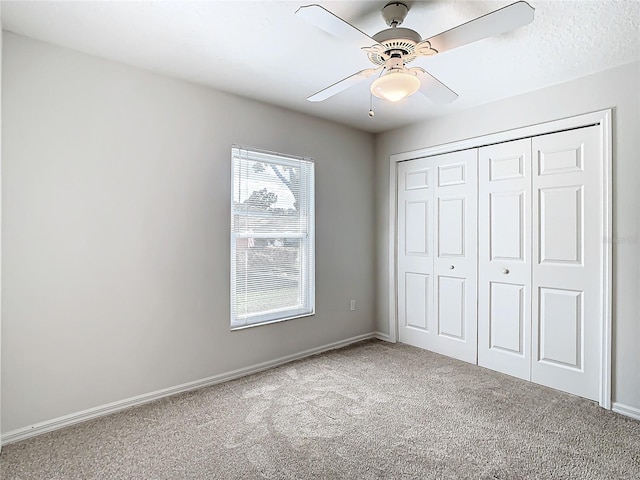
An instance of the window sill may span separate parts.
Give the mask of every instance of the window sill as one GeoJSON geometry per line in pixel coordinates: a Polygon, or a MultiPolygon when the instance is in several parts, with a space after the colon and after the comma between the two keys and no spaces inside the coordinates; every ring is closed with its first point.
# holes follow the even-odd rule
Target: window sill
{"type": "Polygon", "coordinates": [[[279,323],[291,320],[313,316],[315,316],[315,310],[314,312],[297,315],[292,316],[283,318],[266,321],[247,324],[248,325],[231,326],[230,331],[237,331],[259,326],[270,325],[275,323],[279,323]]]}

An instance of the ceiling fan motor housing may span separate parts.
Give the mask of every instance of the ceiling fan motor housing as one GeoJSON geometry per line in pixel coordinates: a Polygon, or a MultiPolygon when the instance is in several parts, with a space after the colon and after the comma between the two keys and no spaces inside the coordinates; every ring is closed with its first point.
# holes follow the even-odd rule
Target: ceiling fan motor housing
{"type": "MultiPolygon", "coordinates": [[[[371,38],[385,47],[384,53],[388,57],[392,51],[394,52],[398,51],[402,52],[402,58],[406,64],[416,58],[415,47],[422,39],[419,33],[407,28],[389,28],[378,33],[371,38]]],[[[386,60],[385,57],[374,52],[370,52],[368,55],[369,60],[376,65],[384,65],[386,60]]]]}

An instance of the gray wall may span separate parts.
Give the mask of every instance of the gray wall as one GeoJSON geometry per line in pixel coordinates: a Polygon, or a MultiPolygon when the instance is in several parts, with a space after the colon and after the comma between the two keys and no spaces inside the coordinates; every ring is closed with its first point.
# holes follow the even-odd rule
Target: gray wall
{"type": "Polygon", "coordinates": [[[613,107],[613,228],[614,232],[613,255],[613,370],[614,401],[640,410],[640,295],[640,212],[639,206],[640,96],[639,62],[627,65],[569,82],[483,106],[443,118],[384,133],[376,137],[376,188],[377,270],[377,330],[388,333],[388,285],[389,157],[393,154],[563,118],[589,112],[613,107]]]}
{"type": "Polygon", "coordinates": [[[5,34],[3,66],[3,114],[2,351],[2,429],[4,433],[57,417],[273,359],[374,331],[374,136],[353,129],[10,34],[5,34]],[[315,158],[316,164],[316,196],[317,314],[311,317],[233,332],[229,328],[230,151],[232,143],[315,158]],[[349,312],[349,299],[357,300],[357,311],[349,312]]]}
{"type": "MultiPolygon", "coordinates": [[[[1,273],[2,257],[1,252],[2,234],[1,236],[2,228],[2,215],[0,214],[0,339],[1,341],[2,321],[2,315],[1,311],[2,297],[1,293],[2,277],[1,273]]],[[[0,93],[2,90],[2,56],[3,46],[2,23],[1,14],[0,17],[0,93]]],[[[2,417],[2,389],[1,374],[2,364],[1,360],[2,356],[2,343],[0,340],[0,431],[1,433],[2,417]]],[[[0,134],[0,180],[1,178],[2,157],[1,152],[2,139],[0,134]]],[[[2,107],[1,94],[0,96],[0,133],[1,131],[1,125],[2,107]]],[[[0,181],[0,213],[2,207],[2,196],[1,179],[0,181]]],[[[2,447],[0,442],[0,452],[2,447]]]]}

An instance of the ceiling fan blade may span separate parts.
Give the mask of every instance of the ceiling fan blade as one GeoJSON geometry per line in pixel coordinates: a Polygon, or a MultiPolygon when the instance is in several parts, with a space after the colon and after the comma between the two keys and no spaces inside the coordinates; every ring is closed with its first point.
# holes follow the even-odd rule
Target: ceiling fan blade
{"type": "Polygon", "coordinates": [[[297,15],[316,27],[344,40],[358,48],[369,47],[378,43],[366,34],[333,13],[318,5],[301,6],[296,12],[297,15]]]}
{"type": "Polygon", "coordinates": [[[458,95],[437,79],[428,73],[423,69],[419,67],[415,67],[408,70],[419,78],[421,84],[420,88],[420,92],[435,102],[442,104],[450,103],[457,99],[458,95]]]}
{"type": "Polygon", "coordinates": [[[534,18],[534,9],[527,3],[523,1],[519,1],[453,28],[427,39],[433,49],[442,52],[449,50],[486,38],[517,29],[532,22],[534,18]]]}
{"type": "Polygon", "coordinates": [[[367,69],[363,70],[340,81],[308,97],[307,100],[313,102],[319,102],[331,97],[362,81],[370,77],[384,67],[382,67],[367,69]]]}

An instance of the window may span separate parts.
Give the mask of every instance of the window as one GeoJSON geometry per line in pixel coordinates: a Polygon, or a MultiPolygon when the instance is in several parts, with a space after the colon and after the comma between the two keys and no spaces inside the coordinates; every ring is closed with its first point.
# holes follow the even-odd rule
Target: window
{"type": "Polygon", "coordinates": [[[314,264],[314,164],[312,160],[279,154],[246,149],[234,146],[232,150],[231,273],[231,328],[236,329],[314,314],[315,305],[314,264]]]}

